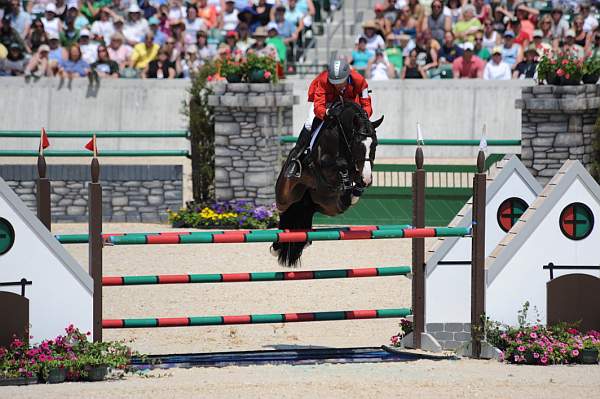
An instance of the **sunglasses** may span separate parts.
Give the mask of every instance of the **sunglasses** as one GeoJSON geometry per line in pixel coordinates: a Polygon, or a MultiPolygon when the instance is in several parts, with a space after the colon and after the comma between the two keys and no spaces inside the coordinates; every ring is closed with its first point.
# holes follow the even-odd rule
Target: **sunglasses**
{"type": "Polygon", "coordinates": [[[484,40],[480,38],[475,38],[475,41],[477,42],[481,42],[484,40]]]}
{"type": "Polygon", "coordinates": [[[167,41],[166,44],[169,44],[174,45],[175,43],[175,41],[167,41]]]}

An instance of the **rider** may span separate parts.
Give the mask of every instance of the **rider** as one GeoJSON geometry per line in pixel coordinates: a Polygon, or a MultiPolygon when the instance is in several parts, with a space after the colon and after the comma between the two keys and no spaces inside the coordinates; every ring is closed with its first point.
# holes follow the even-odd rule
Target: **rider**
{"type": "Polygon", "coordinates": [[[327,70],[320,73],[312,82],[308,90],[309,115],[299,136],[294,153],[287,171],[287,177],[300,177],[302,172],[302,162],[308,158],[326,116],[338,117],[342,109],[336,101],[339,97],[360,104],[369,117],[372,115],[371,99],[366,79],[356,71],[352,69],[344,57],[340,56],[332,58],[327,70]]]}

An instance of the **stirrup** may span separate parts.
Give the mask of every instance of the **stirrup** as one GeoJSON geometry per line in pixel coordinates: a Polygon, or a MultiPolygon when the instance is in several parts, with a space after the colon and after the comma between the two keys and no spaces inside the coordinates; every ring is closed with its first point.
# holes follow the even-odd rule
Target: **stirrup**
{"type": "Polygon", "coordinates": [[[341,171],[339,172],[341,177],[342,187],[344,191],[349,190],[353,188],[352,182],[350,179],[348,171],[347,170],[345,171],[341,171]]]}
{"type": "Polygon", "coordinates": [[[302,174],[302,162],[298,159],[292,159],[291,162],[290,166],[288,168],[286,175],[287,178],[300,178],[302,174]],[[293,167],[296,166],[296,168],[293,167]]]}

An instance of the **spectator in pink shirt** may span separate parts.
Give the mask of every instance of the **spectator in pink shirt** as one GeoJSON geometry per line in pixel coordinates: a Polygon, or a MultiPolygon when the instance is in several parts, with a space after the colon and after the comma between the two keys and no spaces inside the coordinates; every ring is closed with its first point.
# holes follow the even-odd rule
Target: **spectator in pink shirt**
{"type": "Polygon", "coordinates": [[[465,42],[463,45],[463,56],[459,57],[453,61],[452,65],[453,79],[465,79],[482,78],[485,65],[484,61],[475,55],[474,54],[474,45],[470,42],[465,42]]]}
{"type": "Polygon", "coordinates": [[[119,69],[123,70],[123,69],[129,65],[130,58],[133,51],[131,47],[125,44],[124,43],[124,38],[122,34],[117,32],[112,35],[108,52],[110,59],[114,61],[119,65],[119,69]]]}

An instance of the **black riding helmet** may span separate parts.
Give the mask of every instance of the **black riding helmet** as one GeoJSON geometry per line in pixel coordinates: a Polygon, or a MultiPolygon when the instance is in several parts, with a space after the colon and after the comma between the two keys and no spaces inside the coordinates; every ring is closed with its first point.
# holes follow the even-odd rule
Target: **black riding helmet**
{"type": "Polygon", "coordinates": [[[330,83],[335,85],[343,83],[347,81],[350,71],[350,67],[348,63],[344,57],[338,56],[332,59],[328,67],[328,79],[330,83]]]}

